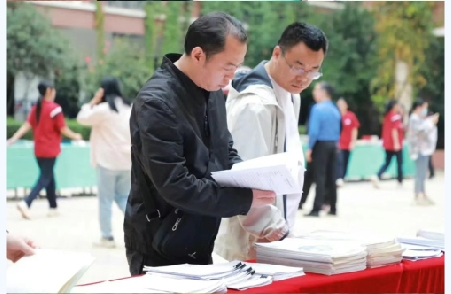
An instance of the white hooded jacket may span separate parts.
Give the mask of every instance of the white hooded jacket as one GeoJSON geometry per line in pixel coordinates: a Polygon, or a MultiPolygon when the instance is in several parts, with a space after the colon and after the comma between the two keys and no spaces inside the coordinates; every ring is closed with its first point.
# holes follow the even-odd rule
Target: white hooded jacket
{"type": "MultiPolygon", "coordinates": [[[[252,71],[237,74],[230,89],[226,104],[228,128],[232,135],[234,146],[243,160],[285,152],[285,137],[286,133],[285,114],[278,102],[272,80],[266,72],[263,61],[252,71]]],[[[254,246],[256,241],[262,242],[283,240],[289,233],[289,227],[285,219],[286,211],[286,196],[277,196],[276,203],[255,209],[251,209],[246,216],[236,216],[231,218],[223,219],[215,242],[215,253],[228,260],[246,260],[255,258],[255,251],[254,246]]],[[[296,124],[299,118],[300,106],[300,95],[293,95],[293,100],[296,124]]]]}

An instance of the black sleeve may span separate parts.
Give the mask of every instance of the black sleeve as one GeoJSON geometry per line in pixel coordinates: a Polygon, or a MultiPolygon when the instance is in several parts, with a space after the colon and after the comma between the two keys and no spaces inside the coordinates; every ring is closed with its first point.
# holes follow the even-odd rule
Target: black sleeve
{"type": "Polygon", "coordinates": [[[229,159],[229,169],[231,169],[233,165],[238,163],[242,162],[242,160],[238,154],[237,150],[234,148],[233,147],[233,140],[231,135],[229,131],[227,131],[229,140],[228,141],[229,159]]]}
{"type": "Polygon", "coordinates": [[[151,97],[145,101],[138,98],[140,104],[136,114],[142,144],[143,164],[146,172],[165,201],[178,209],[197,214],[225,218],[247,213],[252,203],[253,197],[252,190],[248,188],[221,188],[214,180],[197,178],[189,172],[185,165],[185,161],[182,137],[177,127],[178,125],[176,117],[163,100],[151,97]]]}

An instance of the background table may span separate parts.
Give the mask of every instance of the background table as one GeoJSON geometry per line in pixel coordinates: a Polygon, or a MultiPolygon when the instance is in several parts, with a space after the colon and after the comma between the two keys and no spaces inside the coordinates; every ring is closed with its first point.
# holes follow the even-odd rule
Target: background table
{"type": "MultiPolygon", "coordinates": [[[[90,146],[89,142],[80,143],[68,142],[62,142],[62,151],[56,162],[55,169],[56,184],[57,189],[68,188],[83,188],[96,187],[97,183],[95,169],[91,166],[90,153],[90,146]]],[[[7,189],[28,188],[32,188],[36,183],[38,176],[38,167],[33,152],[33,141],[20,141],[7,149],[7,189]]],[[[347,178],[356,180],[369,179],[372,175],[376,174],[385,159],[385,152],[379,142],[373,142],[359,141],[353,151],[350,159],[347,178]]],[[[403,152],[403,169],[405,177],[410,177],[414,175],[415,169],[414,164],[410,158],[409,153],[408,144],[405,144],[403,152]]],[[[387,177],[394,178],[396,174],[395,158],[386,173],[387,177]]],[[[304,149],[307,150],[307,144],[303,143],[304,149]]]]}

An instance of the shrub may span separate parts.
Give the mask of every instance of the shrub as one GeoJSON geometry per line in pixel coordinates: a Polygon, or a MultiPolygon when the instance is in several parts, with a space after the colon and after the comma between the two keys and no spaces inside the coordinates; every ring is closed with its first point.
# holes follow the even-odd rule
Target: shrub
{"type": "MultiPolygon", "coordinates": [[[[70,119],[66,119],[66,123],[71,130],[77,133],[83,134],[82,135],[84,140],[89,140],[91,131],[91,127],[87,126],[84,126],[77,123],[76,120],[70,119]]],[[[12,137],[17,130],[21,127],[22,123],[11,118],[7,118],[7,138],[8,138],[12,137]]],[[[22,139],[25,140],[33,140],[33,132],[29,132],[23,136],[22,139]]],[[[63,140],[68,138],[66,138],[64,136],[63,140]]]]}

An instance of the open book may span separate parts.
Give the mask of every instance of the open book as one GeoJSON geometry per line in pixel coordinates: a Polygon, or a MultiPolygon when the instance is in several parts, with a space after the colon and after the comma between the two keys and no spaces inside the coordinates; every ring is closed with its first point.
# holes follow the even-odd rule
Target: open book
{"type": "Polygon", "coordinates": [[[69,293],[78,281],[94,261],[94,257],[88,253],[70,252],[54,250],[37,249],[35,255],[28,257],[23,257],[9,268],[7,272],[7,293],[69,293]]]}
{"type": "Polygon", "coordinates": [[[242,162],[234,165],[231,170],[217,172],[213,172],[212,176],[218,184],[224,187],[241,187],[264,190],[272,191],[279,195],[301,193],[302,189],[299,183],[303,176],[305,170],[295,155],[290,153],[281,153],[278,154],[260,157],[242,162]]]}

